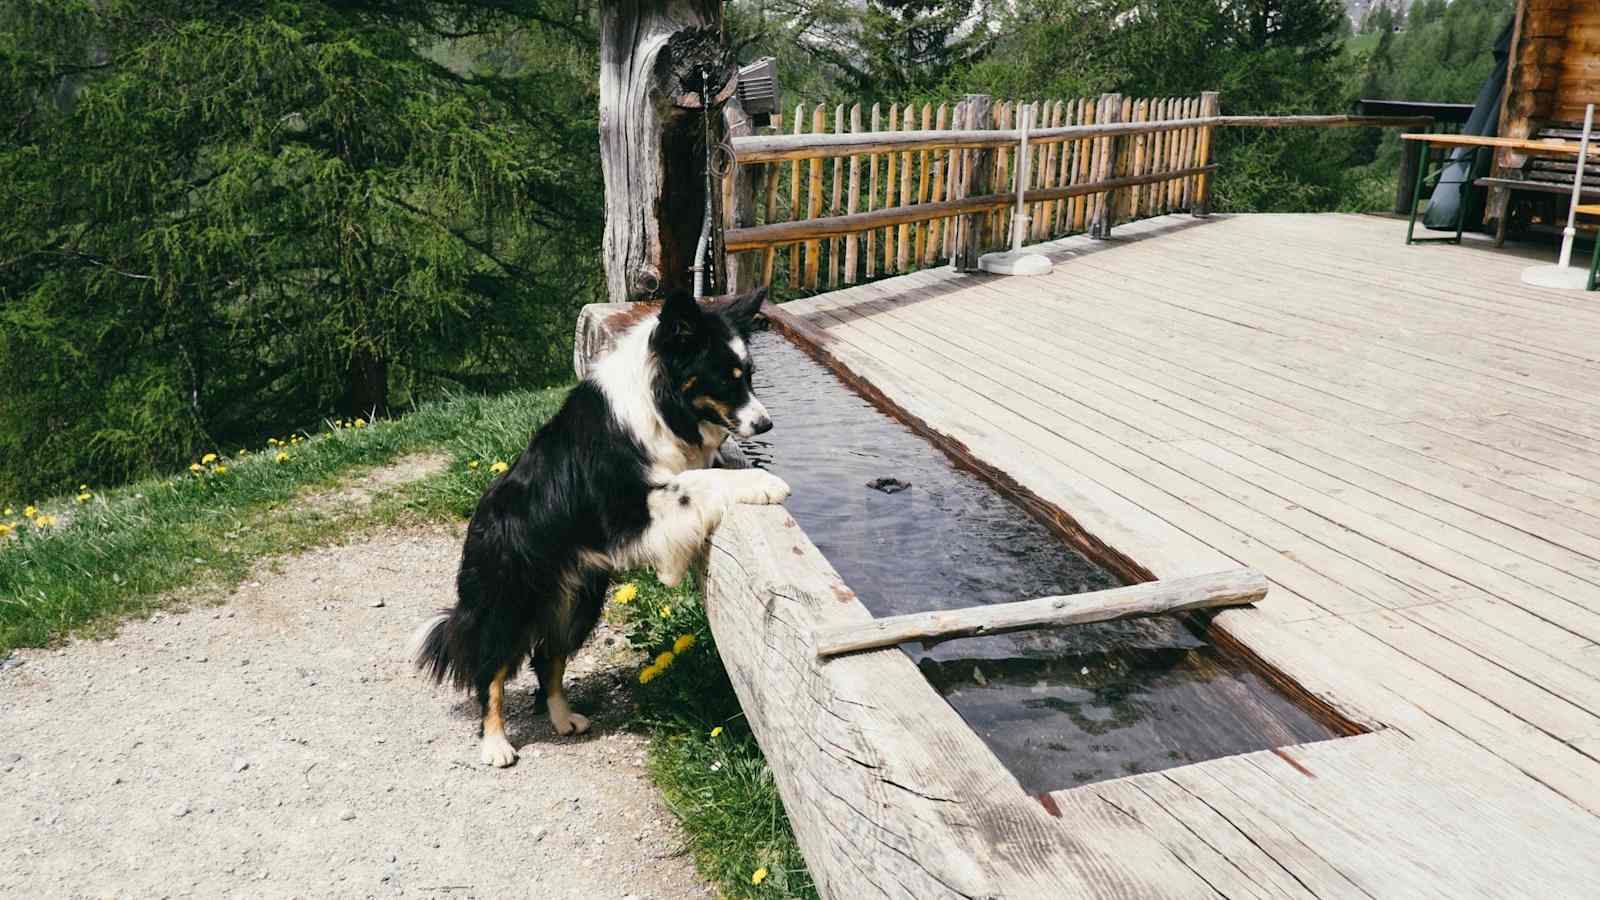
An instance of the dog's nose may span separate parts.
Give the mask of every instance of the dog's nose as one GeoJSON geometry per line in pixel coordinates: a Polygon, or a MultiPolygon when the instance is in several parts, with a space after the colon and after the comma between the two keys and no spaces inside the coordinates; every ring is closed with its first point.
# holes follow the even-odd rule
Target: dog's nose
{"type": "Polygon", "coordinates": [[[773,424],[770,418],[766,416],[762,416],[753,423],[753,432],[756,434],[762,434],[772,429],[773,424]]]}

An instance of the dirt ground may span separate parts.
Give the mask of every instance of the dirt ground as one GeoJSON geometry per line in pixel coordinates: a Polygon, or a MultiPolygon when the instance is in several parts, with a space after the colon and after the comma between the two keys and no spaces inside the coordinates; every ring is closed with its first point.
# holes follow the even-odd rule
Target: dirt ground
{"type": "Polygon", "coordinates": [[[603,626],[567,673],[574,706],[593,717],[594,729],[582,738],[559,738],[532,708],[532,676],[526,673],[508,690],[508,728],[522,759],[502,771],[479,763],[475,705],[462,695],[423,684],[403,655],[408,636],[427,615],[450,602],[461,532],[440,530],[388,533],[366,542],[268,562],[222,605],[128,623],[112,640],[75,642],[55,651],[21,651],[0,666],[0,897],[178,897],[681,898],[713,895],[694,872],[680,833],[644,772],[644,739],[621,730],[629,714],[625,681],[634,670],[622,640],[603,626]]]}

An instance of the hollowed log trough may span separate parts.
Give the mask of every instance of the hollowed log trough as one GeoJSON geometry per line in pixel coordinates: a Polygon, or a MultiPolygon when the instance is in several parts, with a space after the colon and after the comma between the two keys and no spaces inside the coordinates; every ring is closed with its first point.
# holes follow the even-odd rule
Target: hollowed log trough
{"type": "MultiPolygon", "coordinates": [[[[1147,883],[1152,871],[1175,865],[1169,852],[1140,831],[1114,827],[1069,830],[1050,795],[1031,796],[896,645],[829,657],[819,655],[819,636],[869,630],[873,617],[784,507],[737,506],[712,537],[704,572],[705,603],[719,653],[779,789],[798,842],[823,898],[984,898],[1101,896],[1147,883]]],[[[634,304],[595,304],[582,311],[575,354],[580,373],[612,344],[614,335],[649,312],[634,304]]],[[[1231,586],[1249,594],[1257,584],[1234,581],[1231,586]]]]}

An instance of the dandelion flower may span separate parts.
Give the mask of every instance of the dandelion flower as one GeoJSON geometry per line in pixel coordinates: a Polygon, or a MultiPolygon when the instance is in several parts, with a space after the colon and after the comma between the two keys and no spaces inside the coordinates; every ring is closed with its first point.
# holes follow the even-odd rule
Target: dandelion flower
{"type": "Polygon", "coordinates": [[[365,420],[361,418],[354,419],[354,428],[360,429],[365,428],[367,424],[365,420]]]}
{"type": "Polygon", "coordinates": [[[280,442],[275,438],[269,438],[267,442],[268,446],[277,446],[280,442]]]}
{"type": "Polygon", "coordinates": [[[640,684],[647,684],[660,674],[660,669],[653,665],[643,668],[639,674],[639,680],[640,684]]]}
{"type": "Polygon", "coordinates": [[[475,470],[479,467],[479,463],[477,460],[473,460],[468,463],[469,470],[475,470]]]}
{"type": "Polygon", "coordinates": [[[614,602],[624,604],[630,603],[636,598],[638,591],[637,585],[631,582],[618,587],[615,591],[613,595],[614,602]]]}
{"type": "Polygon", "coordinates": [[[504,461],[496,460],[490,467],[491,473],[498,475],[507,471],[509,467],[504,461]]]}
{"type": "Polygon", "coordinates": [[[84,491],[77,495],[76,499],[79,504],[87,503],[92,497],[92,493],[84,491]]]}
{"type": "Polygon", "coordinates": [[[36,517],[35,524],[40,527],[48,528],[54,525],[56,521],[55,517],[51,515],[44,515],[36,517]]]}
{"type": "Polygon", "coordinates": [[[719,736],[723,731],[723,726],[716,726],[709,733],[711,738],[715,738],[719,736]]]}
{"type": "Polygon", "coordinates": [[[670,615],[672,611],[671,607],[664,605],[659,610],[661,616],[665,617],[670,615]]]}
{"type": "Polygon", "coordinates": [[[12,534],[14,530],[14,526],[8,523],[0,523],[0,538],[6,537],[12,534]]]}
{"type": "Polygon", "coordinates": [[[4,508],[4,515],[9,516],[13,515],[14,511],[12,507],[8,506],[4,508]]]}
{"type": "Polygon", "coordinates": [[[674,654],[670,651],[664,651],[655,658],[654,665],[660,669],[665,669],[674,661],[674,654]]]}
{"type": "Polygon", "coordinates": [[[274,459],[278,463],[283,463],[288,461],[290,457],[287,452],[279,451],[274,459]]]}
{"type": "Polygon", "coordinates": [[[79,491],[84,491],[88,490],[87,484],[80,484],[79,491]]]}
{"type": "Polygon", "coordinates": [[[238,451],[237,456],[241,458],[245,457],[247,454],[247,449],[242,448],[238,451]]]}
{"type": "Polygon", "coordinates": [[[201,459],[201,464],[208,465],[215,462],[218,458],[216,453],[206,453],[201,459]]]}
{"type": "Polygon", "coordinates": [[[219,475],[223,475],[227,473],[228,469],[226,465],[219,465],[214,468],[215,474],[219,475]]]}
{"type": "Polygon", "coordinates": [[[31,504],[25,507],[23,514],[27,518],[31,519],[35,517],[37,513],[37,508],[31,504]]]}
{"type": "Polygon", "coordinates": [[[765,880],[769,873],[767,868],[763,866],[758,868],[752,873],[751,882],[754,885],[758,885],[765,880]]]}
{"type": "Polygon", "coordinates": [[[683,634],[675,642],[673,646],[673,653],[680,654],[691,648],[696,642],[696,637],[692,634],[683,634]]]}
{"type": "Polygon", "coordinates": [[[197,473],[203,471],[203,466],[199,463],[192,463],[189,468],[190,472],[197,473]]]}

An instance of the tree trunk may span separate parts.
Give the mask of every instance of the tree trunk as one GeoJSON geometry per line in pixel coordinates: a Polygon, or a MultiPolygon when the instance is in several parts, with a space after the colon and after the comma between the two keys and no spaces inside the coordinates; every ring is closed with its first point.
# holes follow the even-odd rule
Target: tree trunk
{"type": "Polygon", "coordinates": [[[600,140],[607,209],[604,254],[609,298],[615,303],[692,289],[691,268],[706,210],[706,131],[709,123],[713,143],[722,143],[726,125],[716,107],[733,90],[734,80],[720,41],[721,3],[717,0],[605,0],[601,10],[600,140]],[[703,116],[702,94],[712,94],[712,116],[703,116]],[[710,74],[702,86],[701,72],[710,74]]]}
{"type": "Polygon", "coordinates": [[[365,349],[359,349],[353,352],[348,365],[345,396],[341,405],[344,413],[353,416],[375,419],[388,416],[388,365],[386,359],[365,349]]]}

